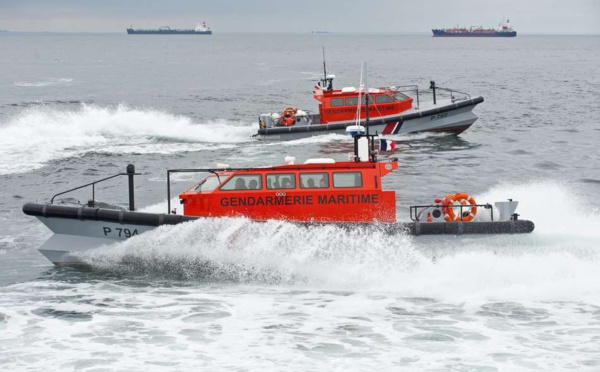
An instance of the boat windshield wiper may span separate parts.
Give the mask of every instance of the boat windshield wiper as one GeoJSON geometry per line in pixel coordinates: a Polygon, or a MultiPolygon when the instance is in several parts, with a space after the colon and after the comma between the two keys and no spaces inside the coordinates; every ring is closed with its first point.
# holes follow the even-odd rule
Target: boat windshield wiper
{"type": "Polygon", "coordinates": [[[220,186],[222,182],[221,183],[220,177],[217,171],[215,170],[210,170],[209,172],[213,174],[217,177],[219,184],[220,186]]]}

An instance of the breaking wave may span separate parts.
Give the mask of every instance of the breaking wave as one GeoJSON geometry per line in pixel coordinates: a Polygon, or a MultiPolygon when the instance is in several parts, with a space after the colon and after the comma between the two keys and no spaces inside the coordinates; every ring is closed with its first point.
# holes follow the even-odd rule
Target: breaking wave
{"type": "Polygon", "coordinates": [[[172,115],[161,111],[131,108],[123,105],[115,107],[104,107],[82,104],[78,110],[59,110],[47,107],[37,107],[24,110],[18,115],[9,119],[7,123],[0,123],[0,145],[3,155],[0,159],[0,174],[21,173],[39,168],[54,160],[80,156],[90,152],[125,154],[134,153],[158,153],[165,154],[232,147],[234,143],[249,141],[254,129],[249,125],[222,121],[195,123],[188,117],[172,115]]]}

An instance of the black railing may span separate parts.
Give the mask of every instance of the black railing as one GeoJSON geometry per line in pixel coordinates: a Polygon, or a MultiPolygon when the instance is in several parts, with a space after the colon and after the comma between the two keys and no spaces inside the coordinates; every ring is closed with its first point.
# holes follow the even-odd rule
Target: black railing
{"type": "Polygon", "coordinates": [[[492,205],[487,203],[485,204],[480,204],[470,205],[472,204],[464,205],[459,205],[449,206],[440,204],[411,206],[410,209],[410,217],[412,221],[420,221],[421,214],[429,209],[430,210],[447,208],[451,208],[454,210],[459,209],[460,222],[463,220],[463,213],[468,211],[474,207],[480,208],[489,209],[490,213],[491,221],[493,221],[493,210],[492,205]]]}
{"type": "Polygon", "coordinates": [[[53,204],[54,200],[57,196],[61,195],[84,188],[90,186],[92,187],[92,195],[91,204],[87,204],[92,208],[95,204],[95,185],[110,179],[115,178],[119,176],[128,176],[129,180],[129,211],[135,211],[134,196],[134,175],[140,175],[140,173],[135,173],[135,168],[133,164],[129,164],[126,169],[126,173],[121,173],[93,182],[59,193],[54,195],[51,199],[50,204],[53,204]]]}
{"type": "Polygon", "coordinates": [[[430,88],[432,91],[434,104],[436,104],[436,91],[440,90],[445,91],[450,93],[450,98],[452,102],[453,102],[459,98],[455,98],[455,94],[460,94],[465,96],[466,97],[462,99],[469,99],[471,98],[469,94],[455,90],[447,88],[437,86],[435,82],[436,81],[430,81],[430,88]]]}
{"type": "MultiPolygon", "coordinates": [[[[433,103],[437,105],[437,92],[440,91],[448,92],[450,96],[452,103],[460,98],[455,96],[458,94],[465,96],[463,99],[471,99],[470,95],[466,93],[452,89],[437,86],[434,81],[430,81],[430,89],[433,96],[433,103]]],[[[401,93],[405,93],[412,97],[416,97],[416,105],[418,109],[420,106],[420,95],[425,94],[422,90],[420,91],[417,85],[397,85],[381,89],[396,89],[401,93]]]]}

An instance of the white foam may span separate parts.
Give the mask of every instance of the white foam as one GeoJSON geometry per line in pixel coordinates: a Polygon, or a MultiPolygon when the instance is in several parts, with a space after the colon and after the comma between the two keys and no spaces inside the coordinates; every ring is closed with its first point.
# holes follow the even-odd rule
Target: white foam
{"type": "Polygon", "coordinates": [[[38,107],[25,110],[5,123],[0,123],[0,149],[4,155],[0,158],[0,174],[24,172],[42,167],[49,161],[82,155],[89,152],[132,153],[172,153],[229,147],[234,143],[249,141],[254,130],[253,126],[222,121],[197,123],[186,117],[172,115],[161,111],[131,108],[123,105],[115,107],[101,107],[83,104],[77,110],[63,111],[46,107],[38,107]]]}
{"type": "Polygon", "coordinates": [[[14,86],[25,87],[41,87],[57,85],[66,84],[70,83],[74,80],[71,78],[49,78],[42,81],[22,82],[16,82],[13,84],[14,86]]]}
{"type": "Polygon", "coordinates": [[[249,281],[253,280],[298,283],[328,283],[334,286],[353,287],[359,283],[372,282],[376,278],[412,264],[416,257],[411,247],[411,238],[403,235],[391,236],[374,229],[356,229],[352,230],[331,226],[302,227],[294,224],[279,221],[253,222],[243,218],[220,218],[216,219],[203,219],[174,226],[163,226],[157,229],[109,248],[87,253],[84,259],[95,266],[119,270],[124,262],[135,262],[136,269],[159,275],[166,274],[162,270],[167,268],[172,275],[173,265],[178,267],[178,274],[193,278],[205,275],[201,272],[207,262],[210,267],[212,279],[249,281]],[[370,272],[370,276],[364,277],[364,272],[370,272]]]}
{"type": "Polygon", "coordinates": [[[410,295],[424,295],[451,301],[455,299],[468,300],[503,300],[520,301],[581,300],[599,304],[600,292],[600,277],[596,274],[600,269],[600,252],[597,247],[600,240],[600,216],[597,209],[573,188],[555,181],[535,181],[530,183],[497,185],[484,194],[474,196],[478,202],[492,202],[511,198],[520,202],[517,211],[521,218],[535,222],[535,230],[532,234],[513,235],[418,238],[418,250],[435,259],[406,273],[401,273],[396,280],[406,284],[410,295]]]}
{"type": "MultiPolygon", "coordinates": [[[[597,230],[600,220],[596,211],[583,212],[575,195],[564,185],[548,182],[498,186],[476,197],[479,201],[511,198],[521,201],[518,210],[523,217],[536,222],[536,230],[530,234],[481,236],[422,236],[388,235],[377,229],[347,229],[331,226],[302,227],[294,224],[275,221],[260,223],[240,218],[205,219],[175,226],[165,226],[105,250],[91,253],[84,259],[96,266],[111,270],[131,270],[152,275],[171,275],[174,269],[178,276],[190,279],[203,276],[202,271],[208,270],[212,280],[263,281],[331,289],[394,293],[402,296],[439,298],[449,302],[471,300],[475,303],[490,300],[585,300],[595,304],[600,296],[600,253],[598,249],[600,234],[597,230]]],[[[164,201],[146,210],[166,211],[164,201]]]]}
{"type": "Polygon", "coordinates": [[[579,238],[590,237],[594,239],[600,239],[600,229],[596,228],[600,225],[600,215],[597,205],[583,195],[575,188],[556,180],[539,180],[526,183],[516,184],[505,183],[495,186],[485,193],[475,196],[478,202],[488,202],[503,201],[509,198],[520,202],[516,211],[522,218],[534,221],[536,225],[535,235],[552,235],[554,239],[562,235],[575,236],[579,238]]]}

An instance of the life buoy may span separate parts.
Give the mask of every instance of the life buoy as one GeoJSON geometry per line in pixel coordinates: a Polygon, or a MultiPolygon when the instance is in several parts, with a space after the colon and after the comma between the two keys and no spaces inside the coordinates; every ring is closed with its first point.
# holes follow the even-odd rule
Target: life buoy
{"type": "Polygon", "coordinates": [[[295,124],[296,118],[297,109],[291,106],[287,106],[284,110],[280,118],[280,122],[282,126],[290,126],[294,124],[295,124]]]}
{"type": "Polygon", "coordinates": [[[442,203],[443,207],[444,217],[445,221],[449,222],[454,221],[458,221],[467,222],[473,220],[473,219],[477,213],[477,207],[475,199],[471,195],[464,193],[458,193],[454,194],[450,194],[445,196],[442,203]],[[468,213],[462,211],[466,208],[460,208],[459,214],[454,212],[455,207],[453,207],[455,202],[459,203],[463,206],[468,207],[468,213]],[[450,202],[448,205],[448,200],[450,202]]]}

